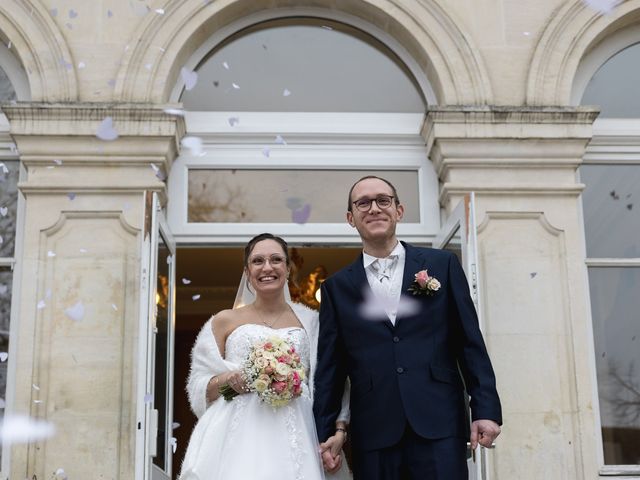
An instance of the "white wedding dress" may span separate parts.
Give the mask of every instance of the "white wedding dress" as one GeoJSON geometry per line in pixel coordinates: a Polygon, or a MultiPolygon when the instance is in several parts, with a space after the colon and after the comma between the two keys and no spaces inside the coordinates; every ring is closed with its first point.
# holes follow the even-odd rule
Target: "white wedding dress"
{"type": "MultiPolygon", "coordinates": [[[[302,395],[291,401],[286,407],[274,408],[261,401],[255,393],[242,394],[229,401],[219,398],[208,407],[194,428],[184,460],[180,480],[318,480],[325,478],[318,450],[318,444],[312,410],[312,399],[306,379],[302,395]]],[[[296,347],[309,378],[311,347],[307,332],[302,328],[293,327],[277,329],[255,324],[245,324],[235,329],[226,339],[225,362],[240,366],[248,356],[251,347],[256,341],[277,335],[296,347]]],[[[350,478],[344,464],[341,472],[328,478],[350,478]]]]}

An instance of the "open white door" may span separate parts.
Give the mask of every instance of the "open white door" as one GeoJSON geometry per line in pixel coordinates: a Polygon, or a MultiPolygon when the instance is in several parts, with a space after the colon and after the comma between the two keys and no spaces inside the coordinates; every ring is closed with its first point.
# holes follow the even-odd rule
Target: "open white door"
{"type": "Polygon", "coordinates": [[[175,319],[175,243],[162,213],[156,193],[145,192],[145,213],[141,265],[141,298],[139,340],[137,406],[136,479],[147,480],[171,479],[172,455],[175,448],[175,441],[172,436],[173,414],[173,362],[175,319]]]}
{"type": "MultiPolygon", "coordinates": [[[[474,193],[472,192],[464,196],[462,201],[458,204],[447,220],[444,226],[434,240],[434,248],[450,250],[457,255],[465,272],[474,304],[477,312],[481,330],[483,329],[482,309],[480,307],[480,301],[477,265],[477,244],[474,201],[474,193]]],[[[469,448],[468,457],[469,480],[488,480],[487,453],[485,447],[479,447],[473,455],[469,448]]]]}

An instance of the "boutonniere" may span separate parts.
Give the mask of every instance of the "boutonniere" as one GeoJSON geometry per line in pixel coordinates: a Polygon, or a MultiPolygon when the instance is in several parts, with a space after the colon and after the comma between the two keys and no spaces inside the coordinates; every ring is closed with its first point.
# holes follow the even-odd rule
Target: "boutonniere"
{"type": "Polygon", "coordinates": [[[428,271],[426,269],[420,271],[415,274],[415,280],[407,290],[414,295],[433,296],[441,287],[440,282],[434,277],[428,275],[428,271]]]}

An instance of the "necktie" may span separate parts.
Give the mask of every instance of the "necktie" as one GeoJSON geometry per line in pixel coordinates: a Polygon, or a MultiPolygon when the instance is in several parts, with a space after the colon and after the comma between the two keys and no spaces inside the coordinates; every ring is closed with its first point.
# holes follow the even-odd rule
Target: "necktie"
{"type": "Polygon", "coordinates": [[[397,261],[397,255],[388,256],[390,257],[375,260],[371,265],[371,267],[375,273],[378,279],[382,283],[386,283],[390,281],[393,270],[397,261]]]}

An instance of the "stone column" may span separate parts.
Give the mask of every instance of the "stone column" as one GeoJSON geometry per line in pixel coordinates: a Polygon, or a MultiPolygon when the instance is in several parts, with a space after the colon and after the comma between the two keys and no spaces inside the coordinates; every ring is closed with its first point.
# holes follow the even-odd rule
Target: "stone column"
{"type": "Polygon", "coordinates": [[[441,182],[440,202],[449,213],[466,192],[476,191],[476,216],[478,224],[478,262],[481,309],[484,320],[484,334],[495,368],[504,411],[504,427],[495,451],[489,453],[489,471],[491,480],[594,479],[598,477],[597,467],[596,416],[592,405],[597,401],[585,255],[585,247],[580,195],[584,186],[577,181],[576,171],[581,162],[597,112],[583,108],[564,108],[436,107],[428,112],[423,132],[441,182]]]}
{"type": "Polygon", "coordinates": [[[137,394],[138,354],[141,252],[145,190],[157,191],[166,199],[164,182],[159,178],[166,175],[177,153],[178,141],[184,130],[183,118],[166,115],[161,108],[148,105],[60,104],[24,104],[4,108],[25,172],[18,186],[25,198],[24,235],[20,264],[19,295],[14,304],[19,308],[16,342],[9,347],[15,352],[16,378],[12,412],[54,423],[57,432],[53,440],[14,447],[11,452],[11,479],[49,478],[61,467],[73,479],[134,479],[137,419],[137,394]],[[107,142],[95,136],[104,118],[111,116],[117,139],[107,142]]]}

